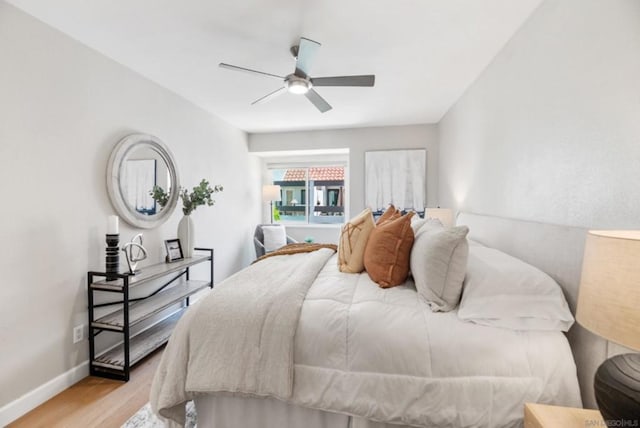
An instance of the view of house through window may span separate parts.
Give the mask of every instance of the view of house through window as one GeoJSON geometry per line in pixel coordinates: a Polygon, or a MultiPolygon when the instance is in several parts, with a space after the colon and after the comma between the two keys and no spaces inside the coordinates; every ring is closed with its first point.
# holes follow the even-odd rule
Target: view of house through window
{"type": "Polygon", "coordinates": [[[274,220],[280,222],[293,222],[319,224],[344,223],[345,166],[322,166],[320,167],[299,167],[270,169],[271,177],[273,184],[281,186],[281,201],[274,202],[274,220]]]}

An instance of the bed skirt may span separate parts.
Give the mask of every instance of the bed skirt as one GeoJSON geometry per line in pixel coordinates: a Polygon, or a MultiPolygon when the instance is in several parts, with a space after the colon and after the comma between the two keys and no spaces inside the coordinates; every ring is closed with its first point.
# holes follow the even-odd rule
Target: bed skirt
{"type": "Polygon", "coordinates": [[[379,423],[356,417],[301,407],[272,398],[238,397],[213,394],[201,396],[195,399],[198,426],[210,428],[289,428],[298,427],[311,428],[411,428],[407,426],[379,423]]]}

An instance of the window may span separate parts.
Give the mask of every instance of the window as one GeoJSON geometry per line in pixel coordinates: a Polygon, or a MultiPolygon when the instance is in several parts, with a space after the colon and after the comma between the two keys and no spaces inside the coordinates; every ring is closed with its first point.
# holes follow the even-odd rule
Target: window
{"type": "Polygon", "coordinates": [[[344,223],[345,215],[345,166],[326,166],[282,167],[269,169],[272,183],[281,187],[281,201],[275,202],[274,213],[274,219],[279,222],[288,223],[311,224],[337,224],[344,223]]]}

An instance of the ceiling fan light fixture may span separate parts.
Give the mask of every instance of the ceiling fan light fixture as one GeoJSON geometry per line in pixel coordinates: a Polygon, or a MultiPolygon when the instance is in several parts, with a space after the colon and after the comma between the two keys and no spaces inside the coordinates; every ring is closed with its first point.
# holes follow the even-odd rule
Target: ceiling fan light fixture
{"type": "Polygon", "coordinates": [[[373,87],[375,82],[375,75],[334,76],[314,78],[310,77],[310,67],[317,50],[322,45],[315,41],[302,37],[298,45],[292,47],[290,51],[296,60],[295,72],[286,76],[282,76],[224,63],[219,63],[220,67],[228,69],[277,79],[282,82],[279,88],[251,103],[253,105],[270,100],[285,92],[297,95],[304,95],[322,114],[332,109],[331,105],[319,94],[312,88],[317,87],[373,87]]]}
{"type": "Polygon", "coordinates": [[[286,83],[288,91],[293,94],[304,94],[308,92],[311,88],[311,83],[303,79],[297,80],[299,79],[289,79],[286,83]]]}

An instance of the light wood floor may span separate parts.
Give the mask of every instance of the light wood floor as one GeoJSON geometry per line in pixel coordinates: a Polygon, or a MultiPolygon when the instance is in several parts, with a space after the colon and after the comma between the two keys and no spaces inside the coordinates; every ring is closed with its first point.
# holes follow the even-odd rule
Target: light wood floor
{"type": "Polygon", "coordinates": [[[26,428],[45,427],[86,428],[91,427],[118,428],[140,408],[148,402],[151,383],[162,353],[162,347],[136,365],[132,370],[129,383],[89,376],[41,405],[9,425],[10,428],[28,427],[26,428]]]}

